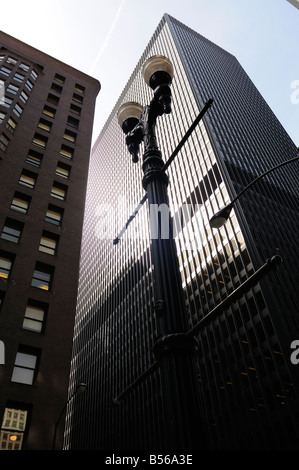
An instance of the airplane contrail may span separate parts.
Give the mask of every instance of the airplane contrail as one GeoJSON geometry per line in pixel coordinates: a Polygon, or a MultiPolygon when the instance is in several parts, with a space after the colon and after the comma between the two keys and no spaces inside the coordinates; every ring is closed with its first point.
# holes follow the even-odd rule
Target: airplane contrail
{"type": "Polygon", "coordinates": [[[103,53],[107,46],[112,33],[114,28],[116,24],[120,14],[123,6],[125,2],[125,0],[122,0],[112,24],[109,30],[102,46],[91,68],[90,74],[92,74],[103,53]]]}

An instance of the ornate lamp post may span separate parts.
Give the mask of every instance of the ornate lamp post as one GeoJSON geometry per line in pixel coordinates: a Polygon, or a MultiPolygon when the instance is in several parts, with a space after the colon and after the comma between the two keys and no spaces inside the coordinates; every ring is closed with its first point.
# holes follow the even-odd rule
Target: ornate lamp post
{"type": "MultiPolygon", "coordinates": [[[[198,345],[196,338],[186,334],[187,328],[184,298],[180,276],[171,218],[169,216],[169,237],[163,239],[161,235],[163,221],[159,220],[158,232],[156,227],[151,226],[151,233],[159,234],[151,239],[151,252],[154,269],[154,295],[157,331],[157,338],[153,348],[161,373],[163,417],[164,427],[164,443],[160,443],[164,449],[195,449],[201,441],[200,430],[199,392],[194,360],[198,345]]],[[[126,103],[120,107],[118,114],[118,121],[126,136],[126,144],[134,162],[138,162],[139,145],[144,141],[144,149],[142,167],[144,173],[142,182],[147,195],[149,209],[165,204],[169,208],[169,202],[167,193],[168,179],[164,169],[164,164],[161,153],[158,147],[155,131],[157,117],[171,112],[171,84],[173,76],[173,68],[171,63],[166,57],[158,55],[148,59],[143,66],[143,73],[145,81],[153,90],[153,98],[149,105],[143,107],[135,102],[126,103]]]]}

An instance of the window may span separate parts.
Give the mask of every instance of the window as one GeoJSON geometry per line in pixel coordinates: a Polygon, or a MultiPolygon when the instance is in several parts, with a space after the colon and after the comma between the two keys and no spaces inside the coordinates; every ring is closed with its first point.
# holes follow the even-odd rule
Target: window
{"type": "Polygon", "coordinates": [[[61,177],[68,179],[70,176],[71,167],[70,166],[65,164],[61,162],[59,162],[56,168],[55,174],[61,177]]]}
{"type": "Polygon", "coordinates": [[[20,117],[23,111],[23,108],[17,103],[16,103],[14,108],[13,111],[18,117],[20,117]]]}
{"type": "Polygon", "coordinates": [[[52,123],[46,120],[41,118],[38,124],[38,127],[48,132],[50,132],[51,131],[52,123]]]}
{"type": "Polygon", "coordinates": [[[66,186],[61,184],[58,182],[54,182],[51,192],[51,196],[57,199],[64,200],[65,200],[67,191],[67,187],[66,186]]]}
{"type": "Polygon", "coordinates": [[[50,107],[46,105],[45,105],[43,110],[43,114],[44,114],[50,117],[54,118],[55,116],[56,111],[55,109],[50,107]]]}
{"type": "Polygon", "coordinates": [[[51,88],[54,91],[59,94],[61,94],[61,93],[63,89],[61,86],[56,84],[57,83],[52,83],[51,88]]]}
{"type": "Polygon", "coordinates": [[[75,101],[80,104],[84,103],[83,102],[83,97],[75,93],[73,93],[73,98],[72,96],[73,101],[75,101]]]}
{"type": "Polygon", "coordinates": [[[12,65],[16,65],[17,61],[18,60],[14,58],[10,56],[9,56],[6,61],[8,63],[12,65]]]}
{"type": "Polygon", "coordinates": [[[32,82],[28,79],[25,84],[26,88],[30,91],[32,91],[33,87],[33,86],[32,82]]]}
{"type": "Polygon", "coordinates": [[[61,148],[60,152],[60,156],[62,156],[66,158],[71,160],[73,157],[74,149],[65,145],[62,145],[61,148]]]}
{"type": "Polygon", "coordinates": [[[36,133],[34,136],[33,141],[32,140],[33,144],[34,144],[44,149],[46,146],[48,139],[48,138],[40,134],[36,133]]]}
{"type": "Polygon", "coordinates": [[[8,129],[11,134],[13,134],[14,131],[16,127],[17,123],[10,117],[7,122],[6,124],[6,128],[8,129]]]}
{"type": "Polygon", "coordinates": [[[10,141],[6,136],[7,135],[3,134],[0,137],[0,149],[4,150],[3,151],[4,153],[7,149],[8,145],[10,141]]]}
{"type": "Polygon", "coordinates": [[[1,239],[4,239],[10,241],[14,243],[19,243],[24,224],[18,221],[8,218],[7,218],[1,234],[1,239]]]}
{"type": "Polygon", "coordinates": [[[24,104],[26,104],[28,99],[28,95],[23,91],[22,91],[19,98],[20,98],[21,102],[22,100],[24,104]]]}
{"type": "Polygon", "coordinates": [[[42,332],[44,322],[47,310],[47,306],[46,304],[29,299],[26,308],[22,328],[28,330],[40,333],[42,332]]]}
{"type": "Polygon", "coordinates": [[[5,118],[6,114],[0,111],[0,124],[2,124],[2,123],[5,118]]]}
{"type": "Polygon", "coordinates": [[[36,267],[34,271],[31,283],[31,286],[39,289],[47,291],[51,290],[51,287],[53,278],[54,268],[51,266],[45,265],[41,263],[36,263],[36,267]]]}
{"type": "Polygon", "coordinates": [[[76,92],[83,94],[84,94],[85,88],[85,87],[81,85],[76,83],[75,88],[76,92]]]}
{"type": "Polygon", "coordinates": [[[15,76],[14,74],[13,79],[21,83],[21,81],[22,83],[25,77],[24,75],[17,73],[15,73],[15,76]]]}
{"type": "Polygon", "coordinates": [[[57,106],[59,103],[59,98],[56,96],[52,94],[48,94],[48,96],[47,101],[52,104],[57,106]]]}
{"type": "Polygon", "coordinates": [[[44,230],[40,241],[39,250],[43,252],[51,255],[55,255],[57,251],[58,242],[59,238],[58,236],[44,230]]]}
{"type": "Polygon", "coordinates": [[[77,134],[67,129],[65,129],[64,136],[63,135],[64,139],[65,139],[71,142],[75,143],[77,136],[77,134]]]}
{"type": "Polygon", "coordinates": [[[42,161],[43,155],[33,150],[30,150],[28,154],[26,159],[26,163],[32,165],[36,167],[40,167],[42,161]]]}
{"type": "Polygon", "coordinates": [[[61,226],[63,214],[63,209],[55,206],[53,205],[49,205],[48,208],[46,215],[45,221],[46,221],[54,225],[61,226]]]}
{"type": "Polygon", "coordinates": [[[14,258],[10,253],[2,252],[1,250],[0,255],[0,278],[4,279],[8,279],[11,272],[13,262],[14,258]]]}
{"type": "Polygon", "coordinates": [[[12,70],[4,66],[3,65],[0,69],[0,73],[6,76],[9,76],[12,70]]]}
{"type": "Polygon", "coordinates": [[[19,68],[26,72],[28,72],[30,67],[27,65],[23,63],[22,62],[19,66],[19,68]]]}
{"type": "Polygon", "coordinates": [[[72,127],[77,128],[79,127],[79,120],[72,117],[73,116],[68,116],[67,123],[68,125],[72,127]]]}
{"type": "Polygon", "coordinates": [[[33,189],[35,185],[37,177],[37,175],[33,173],[26,170],[23,170],[19,180],[19,184],[20,184],[27,187],[31,189],[33,189]]]}
{"type": "Polygon", "coordinates": [[[13,100],[8,97],[4,96],[5,97],[2,97],[1,101],[1,105],[7,108],[9,108],[11,105],[13,100]]]}
{"type": "Polygon", "coordinates": [[[70,110],[71,112],[75,114],[80,116],[81,112],[81,108],[72,104],[71,103],[70,110]]]}
{"type": "Polygon", "coordinates": [[[12,201],[10,208],[11,209],[24,214],[27,214],[29,207],[31,199],[31,198],[23,194],[16,192],[12,201]]]}
{"type": "Polygon", "coordinates": [[[36,376],[37,370],[37,366],[38,358],[39,354],[37,350],[31,349],[33,348],[20,347],[16,355],[15,363],[11,379],[12,382],[22,383],[23,384],[32,385],[36,376]]]}
{"type": "Polygon", "coordinates": [[[28,411],[29,410],[25,410],[23,405],[17,405],[13,407],[13,405],[5,408],[4,413],[0,435],[0,450],[21,450],[22,446],[23,438],[26,427],[28,411]]]}
{"type": "Polygon", "coordinates": [[[6,91],[12,94],[16,95],[18,93],[19,89],[19,87],[10,83],[7,88],[6,91]]]}
{"type": "Polygon", "coordinates": [[[30,74],[30,75],[35,81],[37,79],[38,75],[35,71],[33,68],[30,74]]]}
{"type": "Polygon", "coordinates": [[[56,73],[54,79],[59,82],[62,83],[66,82],[65,81],[65,77],[63,77],[63,76],[56,73]]]}

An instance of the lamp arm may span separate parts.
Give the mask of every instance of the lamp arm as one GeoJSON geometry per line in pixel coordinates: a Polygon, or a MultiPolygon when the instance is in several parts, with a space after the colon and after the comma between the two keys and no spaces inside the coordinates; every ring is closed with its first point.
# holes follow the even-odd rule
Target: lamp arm
{"type": "Polygon", "coordinates": [[[299,155],[297,155],[297,156],[293,158],[279,164],[269,169],[260,175],[246,186],[246,187],[242,189],[238,195],[231,201],[230,205],[234,204],[235,201],[246,191],[259,180],[271,172],[281,167],[294,161],[299,159],[299,155]]]}

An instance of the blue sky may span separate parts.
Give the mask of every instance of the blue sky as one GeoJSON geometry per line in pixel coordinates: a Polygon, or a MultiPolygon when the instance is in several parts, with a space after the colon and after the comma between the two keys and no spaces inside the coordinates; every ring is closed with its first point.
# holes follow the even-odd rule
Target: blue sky
{"type": "Polygon", "coordinates": [[[298,58],[299,30],[299,10],[285,0],[86,0],[18,0],[14,0],[12,8],[1,12],[0,19],[0,29],[60,60],[98,79],[102,87],[97,99],[93,141],[97,137],[164,13],[168,13],[236,56],[295,143],[299,147],[299,62],[298,58]]]}

